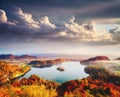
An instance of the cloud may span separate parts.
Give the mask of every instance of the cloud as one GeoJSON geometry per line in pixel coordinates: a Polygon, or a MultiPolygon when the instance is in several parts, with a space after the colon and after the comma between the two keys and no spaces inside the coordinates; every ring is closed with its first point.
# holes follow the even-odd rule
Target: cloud
{"type": "Polygon", "coordinates": [[[19,25],[26,25],[28,27],[35,28],[39,28],[39,24],[38,26],[39,23],[33,20],[35,19],[32,18],[32,14],[26,13],[24,13],[22,9],[18,7],[14,7],[13,11],[14,10],[12,13],[13,17],[15,17],[14,22],[19,25]]]}
{"type": "Polygon", "coordinates": [[[116,40],[120,45],[120,28],[116,27],[117,28],[112,29],[109,31],[112,35],[113,39],[116,40]]]}
{"type": "Polygon", "coordinates": [[[45,16],[41,18],[40,21],[41,25],[47,25],[52,28],[55,28],[56,27],[55,24],[52,24],[49,19],[49,17],[45,16]]]}
{"type": "Polygon", "coordinates": [[[14,9],[9,13],[13,16],[9,17],[7,17],[6,14],[7,13],[3,10],[0,10],[0,19],[2,24],[0,24],[0,30],[1,30],[0,34],[1,34],[0,38],[1,42],[5,40],[6,38],[10,41],[16,42],[17,41],[29,41],[33,39],[38,39],[49,38],[53,37],[64,36],[66,32],[64,32],[64,28],[62,27],[56,27],[56,25],[50,22],[49,17],[47,16],[42,17],[37,21],[34,20],[32,16],[32,14],[27,13],[23,12],[23,10],[22,9],[18,7],[14,7],[14,9]],[[10,20],[11,21],[7,21],[7,18],[10,20]]]}
{"type": "Polygon", "coordinates": [[[50,32],[56,28],[55,24],[52,24],[49,19],[49,17],[45,16],[41,18],[40,19],[40,31],[45,33],[50,32]]]}
{"type": "Polygon", "coordinates": [[[120,24],[120,18],[101,18],[92,20],[93,21],[100,24],[120,24]]]}
{"type": "Polygon", "coordinates": [[[37,22],[32,19],[32,15],[27,13],[23,13],[22,9],[18,7],[14,7],[13,11],[9,12],[11,13],[13,18],[11,20],[10,18],[6,16],[6,12],[4,10],[0,10],[0,34],[1,34],[0,37],[1,42],[7,42],[5,41],[9,42],[20,41],[29,40],[27,39],[31,38],[32,33],[33,33],[37,30],[35,29],[40,27],[39,26],[37,22]],[[9,21],[10,20],[12,21],[9,21]]]}
{"type": "Polygon", "coordinates": [[[13,1],[7,0],[1,0],[0,7],[1,9],[5,9],[5,10],[9,11],[10,4],[17,5],[15,6],[20,6],[24,10],[29,12],[35,15],[42,16],[44,15],[49,16],[55,16],[57,15],[63,18],[66,16],[73,15],[79,19],[83,19],[83,21],[93,18],[119,18],[120,16],[120,11],[117,9],[120,9],[120,0],[90,0],[92,1],[86,0],[69,0],[69,3],[68,0],[51,0],[53,1],[45,0],[36,0],[36,2],[35,2],[32,0],[11,0],[13,1]]]}
{"type": "Polygon", "coordinates": [[[35,34],[33,38],[36,40],[37,38],[37,40],[44,39],[50,39],[58,37],[65,36],[66,34],[64,27],[57,27],[55,24],[51,23],[48,16],[44,16],[39,19],[40,23],[39,21],[39,27],[40,27],[36,33],[35,34]]]}
{"type": "Polygon", "coordinates": [[[6,13],[4,10],[0,10],[0,23],[6,23],[7,22],[7,18],[6,13]]]}
{"type": "Polygon", "coordinates": [[[78,23],[74,22],[75,18],[76,17],[72,18],[69,22],[71,23],[65,23],[65,27],[67,31],[69,37],[76,38],[80,41],[78,42],[101,42],[101,44],[104,40],[104,42],[107,41],[112,42],[112,40],[110,34],[100,34],[100,33],[96,31],[96,28],[94,23],[86,23],[79,25],[78,23]]]}
{"type": "MultiPolygon", "coordinates": [[[[114,30],[116,29],[110,30],[115,33],[105,33],[103,34],[96,31],[96,25],[93,23],[92,22],[86,23],[81,24],[81,25],[75,22],[75,17],[73,16],[68,22],[64,22],[64,24],[60,26],[58,26],[50,21],[48,16],[41,17],[40,19],[36,20],[32,17],[32,14],[26,13],[20,8],[18,7],[14,7],[14,9],[10,12],[12,16],[11,17],[7,16],[5,11],[4,10],[0,10],[0,42],[7,43],[9,44],[11,41],[11,43],[20,42],[33,42],[42,40],[46,40],[58,42],[62,42],[62,43],[66,41],[70,43],[73,42],[90,44],[95,45],[107,45],[120,44],[119,35],[119,31],[114,30]]],[[[8,11],[7,14],[9,14],[8,11]]]]}

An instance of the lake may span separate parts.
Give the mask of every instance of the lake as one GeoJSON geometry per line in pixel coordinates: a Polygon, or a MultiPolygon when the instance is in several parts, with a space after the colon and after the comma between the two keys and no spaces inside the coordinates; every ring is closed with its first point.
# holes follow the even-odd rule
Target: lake
{"type": "Polygon", "coordinates": [[[85,65],[81,65],[79,61],[67,61],[69,62],[64,62],[61,64],[62,68],[63,66],[65,70],[61,72],[62,71],[57,70],[57,68],[61,65],[55,65],[50,67],[40,68],[32,67],[30,71],[23,76],[24,77],[28,77],[33,74],[35,74],[45,79],[46,79],[59,82],[60,83],[62,83],[66,81],[77,79],[81,79],[86,77],[89,76],[89,75],[84,72],[85,65]]]}

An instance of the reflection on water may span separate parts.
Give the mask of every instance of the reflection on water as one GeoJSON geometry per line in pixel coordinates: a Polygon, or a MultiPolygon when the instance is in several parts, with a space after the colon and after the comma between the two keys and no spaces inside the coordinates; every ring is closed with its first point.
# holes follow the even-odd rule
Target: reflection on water
{"type": "Polygon", "coordinates": [[[78,62],[80,61],[67,61],[69,62],[64,62],[60,65],[62,65],[62,68],[63,66],[65,70],[62,72],[61,72],[56,69],[60,66],[59,65],[55,65],[48,68],[38,68],[32,67],[30,71],[26,74],[25,73],[24,77],[28,77],[33,74],[39,75],[39,76],[44,78],[45,79],[56,81],[62,83],[66,81],[76,79],[80,79],[88,76],[89,75],[84,72],[85,65],[82,65],[78,62]]]}

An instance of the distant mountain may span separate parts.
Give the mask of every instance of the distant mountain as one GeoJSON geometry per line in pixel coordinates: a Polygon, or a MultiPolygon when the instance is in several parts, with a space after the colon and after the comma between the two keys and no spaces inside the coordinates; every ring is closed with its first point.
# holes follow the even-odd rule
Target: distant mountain
{"type": "Polygon", "coordinates": [[[0,59],[17,59],[19,57],[11,54],[2,54],[1,56],[0,54],[0,59]]]}
{"type": "Polygon", "coordinates": [[[82,60],[81,63],[84,63],[94,61],[106,60],[109,61],[110,59],[106,56],[95,56],[97,57],[93,57],[86,60],[82,60]]]}
{"type": "Polygon", "coordinates": [[[24,55],[17,57],[21,59],[28,58],[38,58],[36,56],[24,55]]]}
{"type": "Polygon", "coordinates": [[[1,56],[0,54],[0,59],[20,59],[33,58],[38,58],[36,56],[24,55],[19,56],[11,54],[2,54],[1,56]]]}

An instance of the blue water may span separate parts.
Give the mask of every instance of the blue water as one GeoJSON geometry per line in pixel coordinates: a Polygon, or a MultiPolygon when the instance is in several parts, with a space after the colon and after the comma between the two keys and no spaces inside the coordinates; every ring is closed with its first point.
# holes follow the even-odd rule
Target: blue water
{"type": "Polygon", "coordinates": [[[65,70],[62,72],[57,70],[57,68],[61,65],[56,65],[46,68],[38,68],[32,67],[30,71],[24,75],[24,77],[28,77],[33,74],[39,75],[41,77],[45,79],[46,79],[59,82],[59,83],[63,83],[63,82],[75,79],[79,79],[84,78],[88,76],[89,75],[84,72],[85,65],[81,65],[79,61],[67,61],[69,62],[64,62],[61,64],[62,68],[63,66],[65,70]]]}

